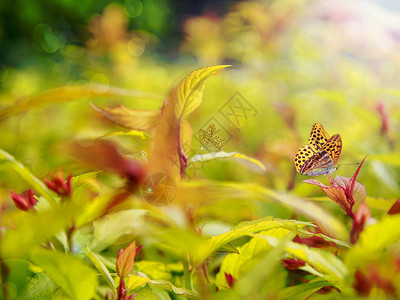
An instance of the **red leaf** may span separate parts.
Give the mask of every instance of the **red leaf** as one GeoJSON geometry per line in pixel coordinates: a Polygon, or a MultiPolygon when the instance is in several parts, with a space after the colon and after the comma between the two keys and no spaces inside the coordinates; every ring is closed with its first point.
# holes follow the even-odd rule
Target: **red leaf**
{"type": "Polygon", "coordinates": [[[136,241],[132,241],[125,249],[121,249],[118,255],[116,265],[116,270],[119,277],[123,278],[129,275],[133,270],[135,262],[135,258],[138,251],[141,247],[136,247],[136,241]]]}
{"type": "Polygon", "coordinates": [[[345,188],[341,186],[337,186],[333,185],[329,187],[314,179],[307,179],[309,180],[304,180],[303,182],[312,184],[317,185],[321,188],[328,197],[340,206],[343,210],[347,212],[351,211],[351,206],[349,202],[348,201],[345,188]]]}
{"type": "Polygon", "coordinates": [[[397,199],[397,200],[392,206],[389,210],[388,213],[389,215],[398,214],[400,213],[400,198],[397,199]]]}
{"type": "Polygon", "coordinates": [[[128,159],[121,155],[112,143],[104,141],[99,141],[87,147],[85,147],[75,143],[72,147],[72,154],[84,162],[99,169],[102,169],[114,172],[119,174],[127,179],[129,183],[129,187],[133,190],[135,190],[140,182],[142,182],[145,176],[145,171],[143,166],[137,161],[128,159]]]}

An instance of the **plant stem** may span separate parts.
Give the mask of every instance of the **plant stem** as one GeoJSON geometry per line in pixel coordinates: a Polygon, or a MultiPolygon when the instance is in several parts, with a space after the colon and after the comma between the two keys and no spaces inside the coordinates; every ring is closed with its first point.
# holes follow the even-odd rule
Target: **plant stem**
{"type": "Polygon", "coordinates": [[[183,262],[184,276],[185,288],[190,290],[192,289],[191,284],[191,276],[189,266],[189,256],[187,253],[183,258],[183,262]]]}

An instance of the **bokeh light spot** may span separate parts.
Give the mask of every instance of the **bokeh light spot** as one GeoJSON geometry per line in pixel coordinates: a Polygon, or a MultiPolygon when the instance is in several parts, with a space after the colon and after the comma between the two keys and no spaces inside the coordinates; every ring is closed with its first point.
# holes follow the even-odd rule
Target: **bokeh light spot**
{"type": "Polygon", "coordinates": [[[143,10],[143,4],[141,0],[126,0],[124,4],[124,10],[126,15],[131,18],[135,18],[139,17],[142,14],[143,10]]]}
{"type": "Polygon", "coordinates": [[[138,37],[134,37],[128,42],[127,46],[129,54],[134,57],[138,57],[142,55],[144,53],[145,49],[145,45],[144,41],[140,38],[138,37]]]}

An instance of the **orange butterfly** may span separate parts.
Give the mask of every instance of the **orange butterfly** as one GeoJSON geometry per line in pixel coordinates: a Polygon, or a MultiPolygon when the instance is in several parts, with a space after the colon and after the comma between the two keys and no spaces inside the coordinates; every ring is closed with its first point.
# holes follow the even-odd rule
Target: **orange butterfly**
{"type": "Polygon", "coordinates": [[[337,170],[336,165],[340,156],[342,147],[342,141],[340,135],[336,134],[329,138],[329,136],[320,123],[317,123],[313,125],[307,145],[300,148],[296,154],[294,160],[297,171],[303,175],[314,176],[331,173],[337,170]]]}

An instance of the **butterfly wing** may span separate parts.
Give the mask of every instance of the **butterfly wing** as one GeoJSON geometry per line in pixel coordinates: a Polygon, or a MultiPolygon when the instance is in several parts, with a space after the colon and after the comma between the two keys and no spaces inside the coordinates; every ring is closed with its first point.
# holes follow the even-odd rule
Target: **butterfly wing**
{"type": "Polygon", "coordinates": [[[299,172],[305,175],[314,176],[331,173],[335,170],[334,163],[332,159],[328,153],[322,150],[313,155],[313,156],[306,161],[302,167],[299,172]]]}
{"type": "Polygon", "coordinates": [[[300,171],[304,165],[315,153],[315,152],[311,146],[310,145],[306,145],[306,146],[300,148],[297,152],[294,160],[297,171],[301,173],[301,171],[300,171]]]}
{"type": "Polygon", "coordinates": [[[322,150],[329,154],[329,155],[334,163],[335,164],[337,164],[339,158],[341,153],[342,147],[342,142],[341,137],[339,134],[335,134],[323,145],[322,150]]]}
{"type": "Polygon", "coordinates": [[[329,140],[329,136],[328,134],[320,123],[315,123],[312,128],[308,142],[308,146],[309,144],[315,151],[316,152],[322,149],[323,145],[329,140]]]}
{"type": "Polygon", "coordinates": [[[219,151],[221,151],[224,145],[224,141],[220,136],[216,135],[215,135],[212,140],[212,145],[213,143],[214,149],[215,149],[219,151]]]}
{"type": "Polygon", "coordinates": [[[221,151],[224,145],[224,141],[221,137],[217,135],[216,126],[212,123],[211,122],[206,130],[206,131],[200,129],[199,134],[200,141],[205,148],[210,151],[221,151]]]}

